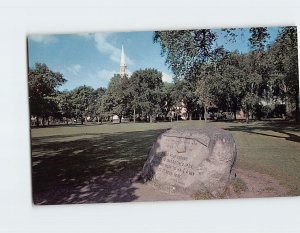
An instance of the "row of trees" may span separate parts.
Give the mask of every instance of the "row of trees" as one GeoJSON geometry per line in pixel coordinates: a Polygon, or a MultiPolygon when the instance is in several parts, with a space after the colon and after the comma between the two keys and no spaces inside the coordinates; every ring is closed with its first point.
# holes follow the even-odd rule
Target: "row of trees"
{"type": "Polygon", "coordinates": [[[111,79],[107,89],[103,88],[94,89],[87,86],[81,86],[70,91],[58,91],[57,88],[66,82],[60,73],[56,73],[52,71],[44,64],[36,64],[34,68],[29,68],[29,84],[30,112],[33,120],[38,124],[41,122],[44,125],[55,119],[64,119],[67,124],[71,121],[81,121],[81,123],[90,119],[97,119],[98,122],[109,119],[114,115],[118,115],[120,122],[123,117],[128,117],[134,120],[137,118],[144,118],[148,121],[152,122],[154,117],[160,117],[166,119],[175,108],[176,104],[181,101],[181,95],[176,95],[177,91],[174,84],[167,83],[163,83],[162,78],[162,73],[155,69],[149,69],[139,70],[133,73],[130,78],[127,76],[122,77],[116,73],[111,79]]]}
{"type": "MultiPolygon", "coordinates": [[[[268,45],[266,44],[269,34],[267,28],[249,28],[251,36],[249,39],[252,49],[249,53],[245,54],[225,51],[223,47],[216,45],[217,33],[212,30],[159,31],[154,33],[154,41],[159,43],[162,48],[162,53],[166,58],[166,62],[178,78],[174,85],[182,85],[186,90],[184,100],[187,105],[188,112],[192,112],[196,110],[198,104],[204,106],[205,112],[212,105],[222,110],[233,112],[235,119],[237,110],[244,110],[247,120],[251,114],[260,117],[262,114],[263,103],[268,104],[277,101],[284,104],[287,117],[294,118],[299,122],[299,89],[297,37],[297,32],[296,27],[283,27],[280,32],[274,43],[268,45]]],[[[235,29],[231,28],[223,30],[230,41],[235,39],[238,35],[237,31],[242,29],[235,29]]]]}
{"type": "MultiPolygon", "coordinates": [[[[267,45],[268,28],[249,28],[251,36],[249,40],[253,50],[246,54],[227,51],[216,43],[217,35],[216,31],[210,30],[160,31],[154,33],[154,41],[160,44],[167,63],[175,74],[174,83],[162,83],[162,73],[155,69],[146,69],[136,71],[129,77],[116,74],[111,79],[107,89],[103,88],[94,89],[86,86],[82,86],[70,91],[59,92],[57,88],[67,82],[60,73],[51,71],[45,64],[36,64],[34,68],[29,68],[28,76],[29,82],[30,113],[37,123],[41,121],[43,125],[51,119],[65,119],[67,123],[74,120],[83,122],[89,118],[96,118],[98,122],[109,118],[113,115],[117,115],[121,121],[122,117],[129,117],[134,120],[138,118],[145,118],[151,122],[156,117],[172,119],[174,112],[179,115],[179,106],[184,103],[189,119],[196,116],[200,119],[207,116],[208,108],[213,108],[227,112],[232,112],[235,119],[237,110],[242,110],[248,120],[250,116],[263,117],[263,105],[278,102],[284,104],[286,116],[299,120],[299,93],[297,37],[296,27],[283,27],[274,43],[267,45]]],[[[235,40],[240,29],[223,29],[228,40],[235,40]]]]}

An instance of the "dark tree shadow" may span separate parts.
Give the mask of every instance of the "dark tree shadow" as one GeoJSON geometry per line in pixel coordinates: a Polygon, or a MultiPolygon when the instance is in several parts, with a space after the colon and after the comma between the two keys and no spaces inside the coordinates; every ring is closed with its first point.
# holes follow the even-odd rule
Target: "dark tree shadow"
{"type": "Polygon", "coordinates": [[[300,136],[290,132],[300,132],[300,125],[296,123],[291,122],[277,121],[263,121],[254,125],[252,124],[248,124],[244,123],[243,125],[233,126],[229,126],[226,130],[233,131],[239,131],[254,134],[272,137],[277,138],[281,138],[286,140],[295,142],[300,143],[300,136]],[[281,136],[269,134],[268,135],[267,131],[271,131],[276,132],[282,134],[286,135],[285,136],[281,136]]]}
{"type": "MultiPolygon", "coordinates": [[[[133,185],[142,170],[152,144],[165,129],[153,130],[128,132],[108,133],[88,133],[65,135],[58,135],[32,138],[32,182],[33,200],[35,204],[60,204],[83,203],[120,202],[129,202],[138,199],[135,186],[133,185]]],[[[234,131],[239,131],[273,137],[278,137],[295,142],[300,143],[300,137],[292,132],[299,132],[300,128],[299,124],[282,122],[270,122],[266,121],[255,124],[241,124],[228,126],[227,130],[234,131]],[[281,136],[268,134],[268,131],[281,133],[286,136],[281,136]]],[[[153,166],[158,166],[160,160],[153,166]]],[[[150,173],[149,179],[152,178],[150,173]]]]}
{"type": "Polygon", "coordinates": [[[149,130],[132,132],[107,134],[86,134],[62,135],[42,137],[37,137],[32,139],[32,180],[33,200],[35,204],[59,204],[82,203],[119,202],[127,202],[132,201],[138,198],[135,194],[135,187],[132,186],[134,180],[142,169],[148,155],[148,152],[157,136],[165,130],[149,130]]]}

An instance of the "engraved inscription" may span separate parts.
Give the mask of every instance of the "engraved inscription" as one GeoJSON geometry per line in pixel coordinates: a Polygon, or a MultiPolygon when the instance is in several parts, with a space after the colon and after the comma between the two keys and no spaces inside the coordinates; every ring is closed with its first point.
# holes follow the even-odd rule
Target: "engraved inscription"
{"type": "Polygon", "coordinates": [[[188,157],[187,156],[179,155],[168,152],[161,152],[154,155],[152,161],[152,165],[158,175],[160,174],[169,176],[171,177],[173,182],[178,185],[184,185],[184,183],[180,181],[180,177],[181,179],[183,175],[192,176],[196,175],[195,174],[195,170],[192,164],[188,161],[188,157]]]}
{"type": "Polygon", "coordinates": [[[215,128],[205,128],[203,129],[170,129],[159,136],[157,140],[153,145],[149,154],[149,157],[143,168],[143,179],[156,185],[163,191],[170,192],[195,194],[195,192],[207,190],[215,195],[222,192],[228,183],[236,156],[236,147],[232,135],[224,130],[215,128]]]}
{"type": "Polygon", "coordinates": [[[177,143],[174,145],[178,144],[179,140],[183,140],[185,144],[190,145],[195,145],[198,143],[199,143],[207,147],[208,147],[210,139],[209,138],[209,137],[203,134],[197,135],[197,137],[189,136],[191,137],[186,136],[174,135],[170,134],[166,134],[164,135],[163,136],[165,141],[171,143],[177,143]]]}

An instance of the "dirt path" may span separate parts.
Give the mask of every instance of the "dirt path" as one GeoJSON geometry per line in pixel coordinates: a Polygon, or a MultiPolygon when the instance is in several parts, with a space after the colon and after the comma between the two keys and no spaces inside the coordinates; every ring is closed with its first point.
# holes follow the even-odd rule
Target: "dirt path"
{"type": "MultiPolygon", "coordinates": [[[[271,176],[254,171],[238,169],[237,172],[237,177],[242,180],[245,186],[245,190],[235,191],[234,187],[232,186],[229,187],[229,191],[225,197],[225,199],[247,198],[270,197],[275,197],[286,196],[288,192],[288,189],[279,184],[279,182],[271,176]]],[[[134,187],[136,188],[136,192],[135,192],[138,197],[135,201],[154,201],[158,200],[162,201],[169,200],[192,200],[191,196],[183,195],[171,195],[160,191],[155,189],[150,185],[138,183],[134,183],[134,187]]]]}
{"type": "Polygon", "coordinates": [[[272,177],[266,174],[263,174],[255,171],[238,169],[237,172],[237,177],[241,179],[246,185],[247,186],[246,190],[240,192],[235,192],[231,186],[230,189],[229,195],[228,195],[224,198],[231,198],[229,199],[240,198],[246,198],[269,197],[276,197],[285,196],[287,195],[289,190],[281,185],[280,185],[278,181],[272,177]]]}
{"type": "MultiPolygon", "coordinates": [[[[137,176],[131,172],[123,172],[125,173],[114,174],[109,177],[100,177],[102,176],[92,177],[89,181],[85,181],[82,185],[74,187],[64,187],[42,193],[38,193],[35,199],[35,204],[74,204],[85,203],[130,202],[158,201],[193,200],[191,196],[179,194],[169,194],[161,191],[148,184],[138,181],[137,176]]],[[[227,199],[246,198],[273,197],[286,196],[288,192],[288,189],[279,184],[279,182],[271,176],[254,171],[237,169],[237,176],[244,188],[242,189],[238,189],[233,185],[230,186],[227,193],[224,198],[227,199]]]]}

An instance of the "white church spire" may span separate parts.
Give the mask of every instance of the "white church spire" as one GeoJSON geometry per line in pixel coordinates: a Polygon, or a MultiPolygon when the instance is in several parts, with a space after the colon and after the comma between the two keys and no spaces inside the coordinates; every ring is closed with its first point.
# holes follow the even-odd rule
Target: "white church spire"
{"type": "Polygon", "coordinates": [[[125,61],[125,55],[123,45],[122,46],[121,54],[120,67],[120,73],[121,77],[125,77],[123,76],[127,74],[126,67],[127,67],[125,61]]]}
{"type": "Polygon", "coordinates": [[[125,55],[123,45],[122,46],[121,55],[121,59],[120,66],[126,66],[125,59],[125,55]]]}

